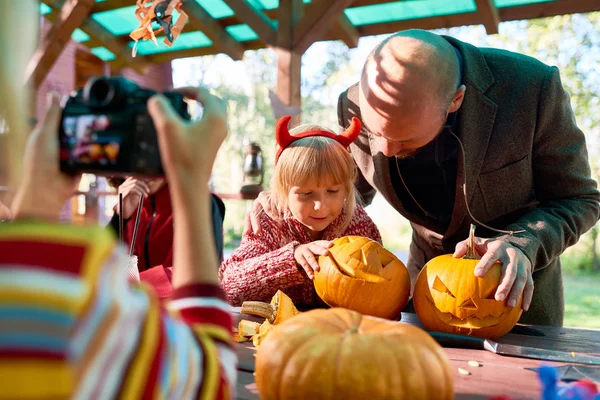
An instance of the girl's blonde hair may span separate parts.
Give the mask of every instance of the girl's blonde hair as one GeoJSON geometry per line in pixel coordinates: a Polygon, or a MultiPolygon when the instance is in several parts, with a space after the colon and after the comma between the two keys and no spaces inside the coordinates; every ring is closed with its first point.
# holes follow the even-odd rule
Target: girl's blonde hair
{"type": "MultiPolygon", "coordinates": [[[[338,142],[334,139],[322,136],[315,136],[303,138],[293,142],[282,152],[276,165],[270,186],[271,192],[271,209],[278,210],[280,219],[288,216],[288,196],[292,186],[301,186],[309,182],[315,182],[318,186],[344,185],[346,193],[345,211],[346,215],[338,234],[342,232],[349,224],[352,218],[356,204],[356,198],[354,184],[357,177],[357,170],[351,154],[338,142]]],[[[315,130],[332,131],[317,125],[309,124],[302,124],[290,130],[290,134],[294,135],[306,131],[315,130]]]]}
{"type": "Polygon", "coordinates": [[[0,87],[0,124],[3,132],[0,136],[0,186],[8,186],[10,190],[14,190],[21,177],[23,150],[29,131],[30,103],[30,93],[29,88],[25,86],[25,72],[29,61],[32,57],[37,40],[38,31],[34,28],[35,24],[39,24],[39,18],[38,2],[31,0],[20,0],[18,1],[0,1],[0,14],[3,22],[0,26],[0,87]]]}

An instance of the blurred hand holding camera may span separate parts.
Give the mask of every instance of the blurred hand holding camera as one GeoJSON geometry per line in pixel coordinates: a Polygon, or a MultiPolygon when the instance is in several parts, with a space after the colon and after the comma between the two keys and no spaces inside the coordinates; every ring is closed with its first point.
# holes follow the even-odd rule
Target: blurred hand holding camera
{"type": "Polygon", "coordinates": [[[12,207],[14,219],[22,219],[26,218],[43,219],[51,221],[58,221],[61,210],[67,200],[76,192],[81,176],[79,175],[67,175],[60,172],[58,161],[59,145],[56,139],[59,123],[61,119],[61,111],[59,98],[54,94],[49,94],[47,98],[47,111],[44,118],[30,136],[27,143],[24,156],[24,172],[22,184],[16,194],[12,207]]]}
{"type": "Polygon", "coordinates": [[[184,185],[178,189],[190,190],[194,191],[201,187],[203,194],[208,192],[207,186],[218,149],[227,135],[226,112],[226,105],[224,101],[217,97],[210,94],[206,88],[183,88],[176,91],[187,98],[201,103],[204,109],[202,118],[197,121],[187,121],[181,118],[175,111],[168,100],[162,95],[153,96],[149,101],[148,110],[154,122],[157,132],[163,167],[170,185],[184,185]]]}
{"type": "MultiPolygon", "coordinates": [[[[222,100],[212,95],[204,88],[186,88],[177,91],[187,98],[201,103],[204,108],[203,117],[197,121],[188,121],[175,111],[170,101],[163,94],[152,96],[148,102],[148,111],[156,128],[162,162],[170,189],[173,207],[174,229],[175,236],[173,254],[175,268],[172,281],[174,288],[199,282],[218,284],[216,251],[206,251],[215,246],[210,224],[211,218],[208,182],[218,149],[227,135],[226,106],[222,100]]],[[[48,110],[44,119],[30,137],[25,154],[25,172],[23,182],[13,202],[13,218],[31,218],[57,220],[64,203],[74,194],[80,177],[61,172],[59,166],[59,143],[56,139],[61,117],[61,110],[57,96],[50,96],[48,110]]],[[[128,193],[135,205],[139,200],[138,195],[150,189],[138,181],[129,187],[128,193]]]]}
{"type": "Polygon", "coordinates": [[[153,96],[148,103],[148,109],[156,128],[163,167],[169,184],[174,214],[174,242],[173,255],[175,267],[172,282],[174,288],[197,282],[218,284],[217,269],[218,262],[216,252],[206,250],[216,248],[210,225],[211,217],[208,183],[218,150],[227,134],[226,105],[221,99],[212,95],[204,88],[187,88],[179,90],[186,98],[200,102],[204,108],[202,119],[195,121],[187,121],[177,114],[167,99],[162,95],[153,96]]]}

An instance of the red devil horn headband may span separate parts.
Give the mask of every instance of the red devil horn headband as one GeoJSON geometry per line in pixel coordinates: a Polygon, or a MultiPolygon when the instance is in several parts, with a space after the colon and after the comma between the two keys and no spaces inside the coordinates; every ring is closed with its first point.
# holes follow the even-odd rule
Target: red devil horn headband
{"type": "Polygon", "coordinates": [[[276,126],[276,140],[279,146],[276,156],[275,163],[278,160],[283,150],[289,146],[293,142],[303,138],[309,137],[320,136],[332,138],[338,142],[347,149],[353,141],[354,142],[359,135],[361,130],[361,123],[359,119],[353,116],[350,126],[345,131],[338,135],[331,132],[320,130],[312,130],[299,133],[296,135],[291,135],[289,131],[289,123],[292,117],[290,116],[285,116],[280,118],[276,126]]]}

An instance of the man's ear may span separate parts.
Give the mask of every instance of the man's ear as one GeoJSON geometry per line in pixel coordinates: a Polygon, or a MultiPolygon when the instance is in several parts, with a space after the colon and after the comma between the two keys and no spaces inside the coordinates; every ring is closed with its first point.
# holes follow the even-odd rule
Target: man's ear
{"type": "Polygon", "coordinates": [[[453,97],[452,101],[447,111],[448,113],[449,114],[454,112],[458,110],[462,104],[464,97],[466,89],[466,87],[463,83],[463,85],[459,86],[453,97]]]}

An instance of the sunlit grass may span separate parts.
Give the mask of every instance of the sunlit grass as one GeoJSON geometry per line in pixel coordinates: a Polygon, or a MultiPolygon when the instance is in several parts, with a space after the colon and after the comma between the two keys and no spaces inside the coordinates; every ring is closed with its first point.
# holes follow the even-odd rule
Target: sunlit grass
{"type": "Polygon", "coordinates": [[[565,317],[564,326],[579,327],[600,329],[600,275],[579,275],[575,276],[569,275],[564,275],[565,304],[565,317]]]}

